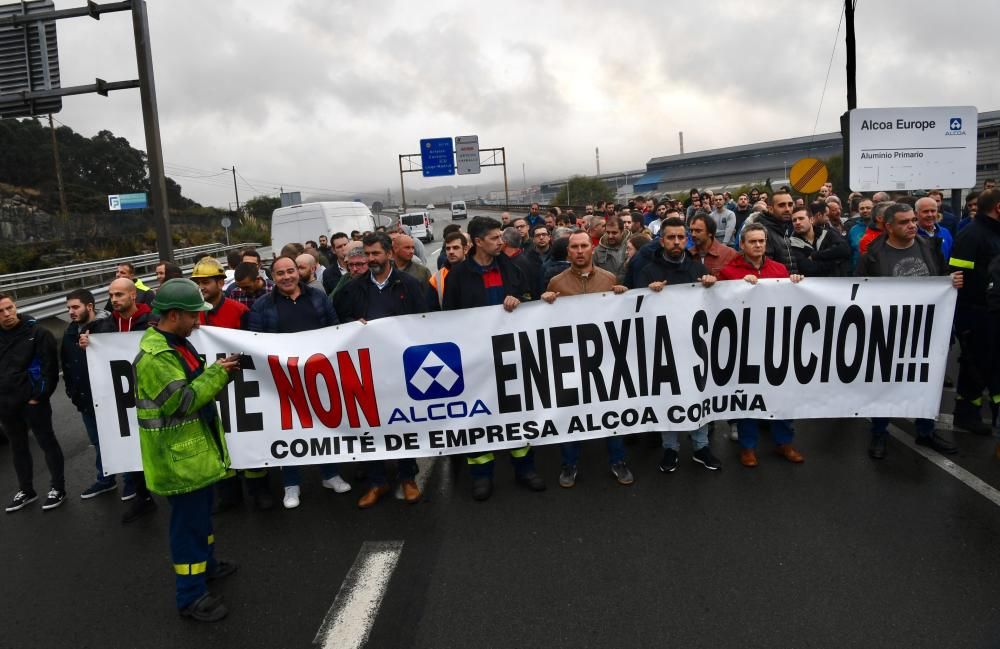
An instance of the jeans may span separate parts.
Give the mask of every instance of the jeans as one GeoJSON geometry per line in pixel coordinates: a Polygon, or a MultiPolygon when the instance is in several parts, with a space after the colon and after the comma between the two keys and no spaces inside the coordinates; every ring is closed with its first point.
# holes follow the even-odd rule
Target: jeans
{"type": "Polygon", "coordinates": [[[33,431],[39,446],[42,448],[51,478],[51,487],[61,491],[65,491],[64,460],[61,448],[55,436],[52,424],[52,409],[48,400],[44,400],[37,404],[24,404],[15,411],[3,414],[2,425],[10,443],[15,471],[20,490],[33,494],[33,464],[28,437],[29,428],[33,431]]]}
{"type": "MultiPolygon", "coordinates": [[[[284,487],[297,486],[301,485],[301,474],[299,466],[293,465],[281,466],[283,483],[284,487]]],[[[321,467],[322,480],[327,480],[340,474],[336,464],[323,464],[321,467]]]]}
{"type": "MultiPolygon", "coordinates": [[[[624,441],[621,436],[611,436],[605,438],[609,460],[609,464],[613,465],[620,462],[624,461],[625,456],[624,441]]],[[[578,462],[582,442],[576,441],[560,444],[561,464],[575,466],[578,462]]]]}
{"type": "MultiPolygon", "coordinates": [[[[367,463],[367,473],[371,487],[386,485],[388,481],[387,476],[387,461],[372,461],[367,463]]],[[[418,472],[417,461],[413,458],[402,458],[397,461],[398,469],[398,477],[399,481],[413,481],[418,472]]]]}
{"type": "Polygon", "coordinates": [[[105,476],[102,462],[96,416],[93,412],[82,412],[81,417],[90,442],[94,446],[95,452],[96,481],[101,484],[112,485],[116,482],[114,476],[105,476]]]}
{"type": "Polygon", "coordinates": [[[773,441],[778,445],[782,445],[790,443],[795,435],[791,420],[768,420],[742,419],[738,421],[739,443],[742,449],[755,449],[759,438],[759,421],[769,421],[773,441]]]}
{"type": "MultiPolygon", "coordinates": [[[[709,442],[708,436],[710,424],[706,424],[693,431],[689,431],[693,450],[697,451],[708,446],[709,442]]],[[[661,431],[662,447],[665,449],[671,449],[675,451],[679,450],[679,431],[661,431]]]]}
{"type": "MultiPolygon", "coordinates": [[[[929,419],[914,419],[917,437],[928,438],[932,436],[936,428],[936,424],[935,420],[929,419]]],[[[873,417],[871,420],[871,431],[873,438],[883,438],[888,435],[888,430],[889,418],[873,417]]]]}

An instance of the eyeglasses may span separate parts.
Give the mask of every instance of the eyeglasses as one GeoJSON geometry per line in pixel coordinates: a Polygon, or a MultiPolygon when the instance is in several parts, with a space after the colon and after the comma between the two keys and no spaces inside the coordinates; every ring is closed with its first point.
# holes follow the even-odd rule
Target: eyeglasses
{"type": "Polygon", "coordinates": [[[355,268],[367,267],[368,266],[367,262],[348,262],[348,267],[355,268]]]}

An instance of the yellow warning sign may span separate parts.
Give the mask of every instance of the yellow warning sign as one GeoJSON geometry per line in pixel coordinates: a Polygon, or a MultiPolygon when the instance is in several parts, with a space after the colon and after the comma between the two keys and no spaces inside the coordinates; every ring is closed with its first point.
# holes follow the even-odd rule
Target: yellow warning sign
{"type": "Polygon", "coordinates": [[[797,161],[792,167],[789,174],[789,179],[793,188],[797,191],[806,194],[816,193],[828,180],[828,169],[822,161],[814,158],[804,158],[797,161]]]}

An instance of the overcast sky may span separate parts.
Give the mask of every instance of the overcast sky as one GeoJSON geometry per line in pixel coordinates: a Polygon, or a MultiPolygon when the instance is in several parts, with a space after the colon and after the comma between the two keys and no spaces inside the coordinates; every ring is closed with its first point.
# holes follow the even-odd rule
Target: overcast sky
{"type": "MultiPolygon", "coordinates": [[[[482,148],[506,146],[511,187],[520,188],[524,163],[529,182],[595,172],[594,147],[600,147],[602,173],[643,168],[651,157],[678,153],[678,131],[684,131],[685,149],[691,151],[812,134],[842,8],[836,0],[709,0],[681,5],[654,0],[588,0],[527,2],[286,0],[148,0],[162,139],[167,172],[183,186],[185,194],[204,204],[226,206],[233,198],[232,178],[220,169],[235,164],[240,176],[240,199],[284,189],[342,191],[370,202],[389,189],[399,199],[398,154],[417,153],[420,138],[478,134],[482,148]]],[[[988,21],[986,0],[912,1],[859,0],[857,9],[859,107],[975,104],[981,111],[1000,108],[995,88],[995,14],[988,21]]],[[[130,15],[124,13],[60,21],[58,30],[62,85],[131,79],[136,73],[130,15]]],[[[57,119],[87,136],[107,128],[145,150],[137,89],[104,96],[67,97],[57,119]]],[[[816,132],[838,131],[838,116],[846,109],[843,29],[836,49],[816,132]]],[[[454,182],[469,185],[503,180],[499,167],[454,182]]],[[[447,183],[406,173],[406,187],[424,188],[447,183]]],[[[81,6],[84,0],[56,0],[57,8],[81,6]]]]}

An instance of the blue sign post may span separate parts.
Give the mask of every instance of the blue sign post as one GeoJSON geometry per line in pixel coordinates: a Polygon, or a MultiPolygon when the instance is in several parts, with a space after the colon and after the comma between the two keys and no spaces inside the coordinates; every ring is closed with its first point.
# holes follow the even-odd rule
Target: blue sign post
{"type": "Polygon", "coordinates": [[[433,138],[420,140],[421,162],[423,177],[445,176],[455,175],[455,165],[453,143],[452,138],[433,138]]]}

